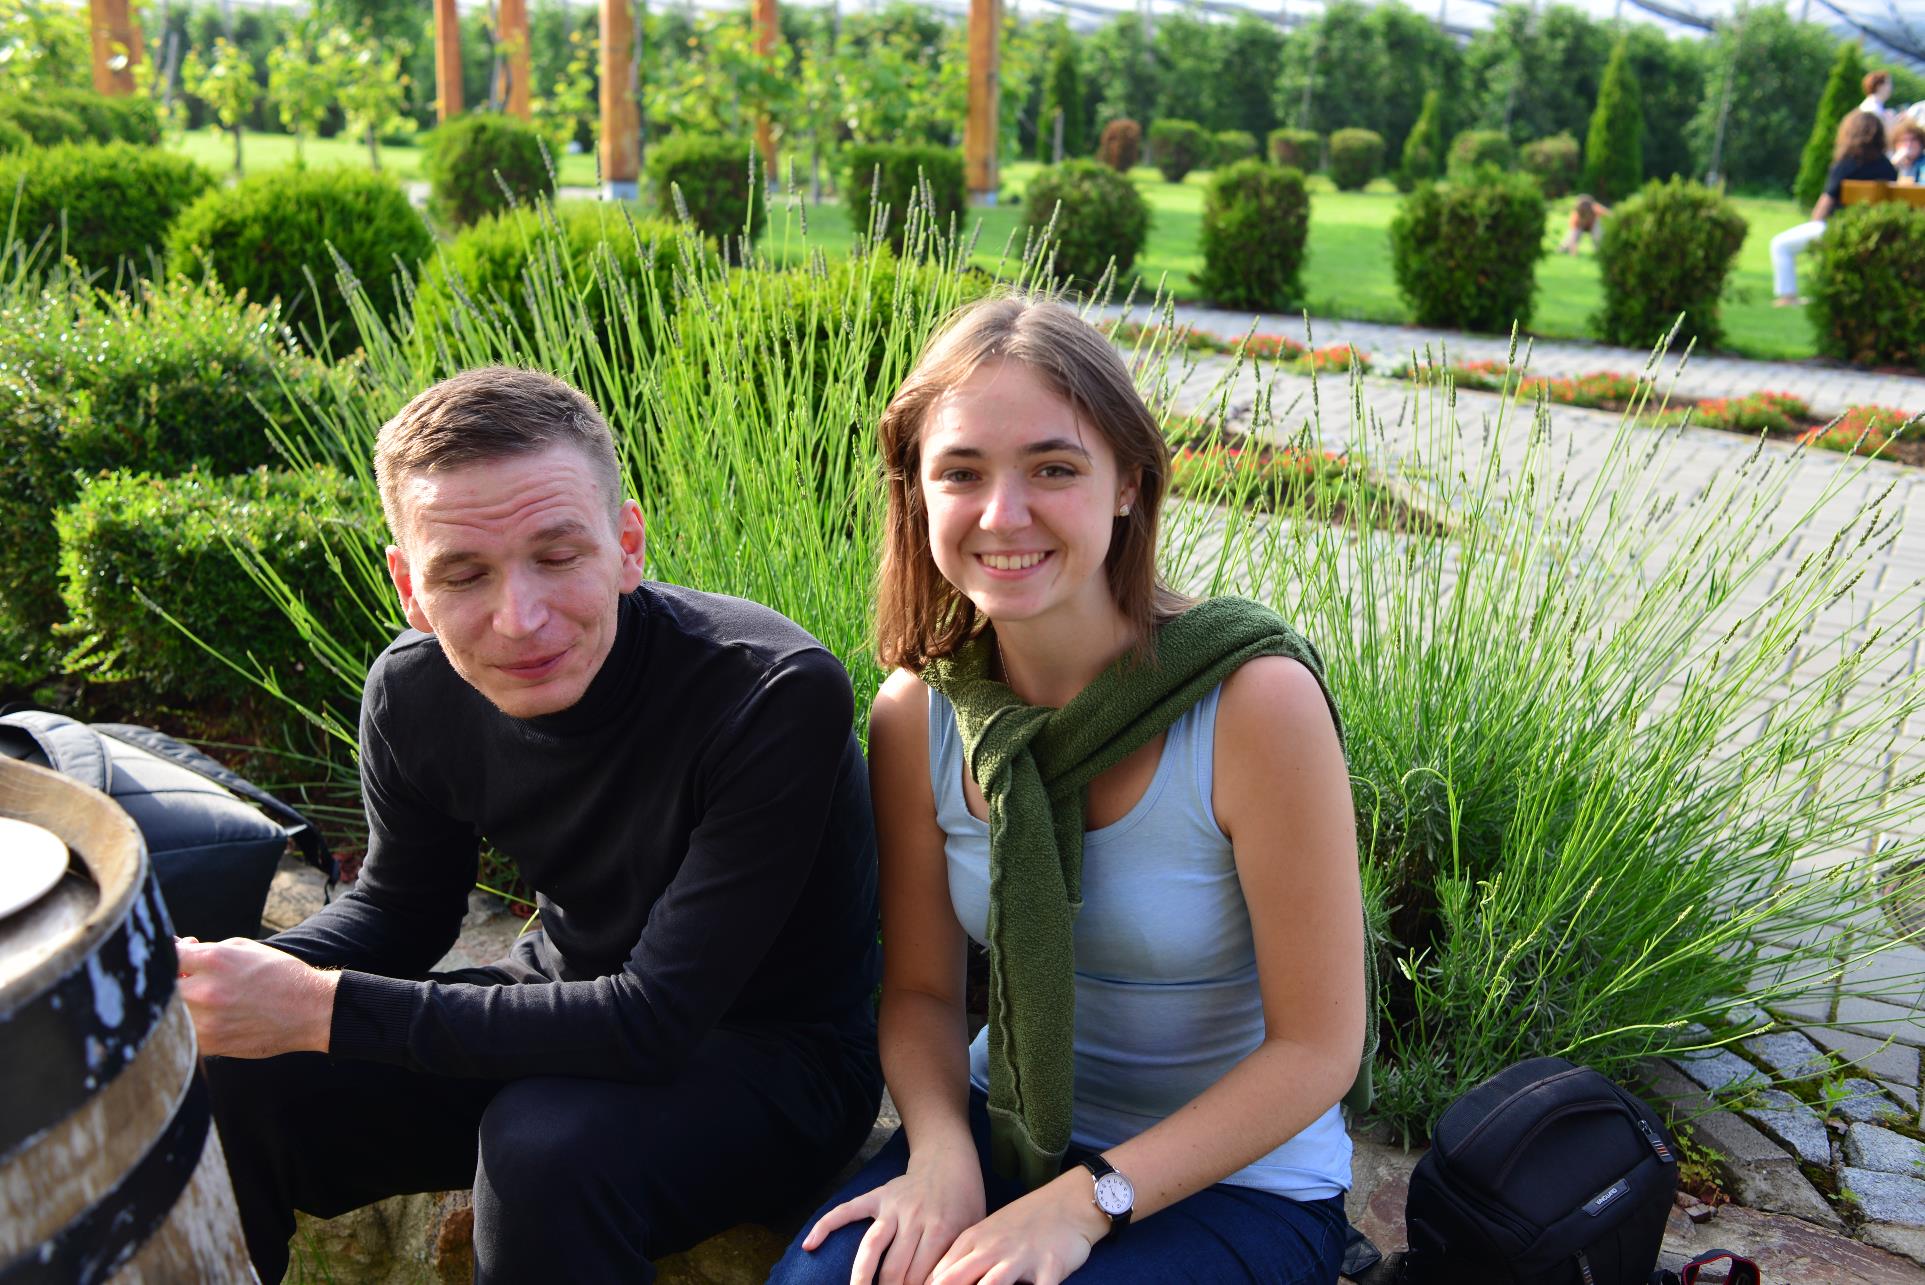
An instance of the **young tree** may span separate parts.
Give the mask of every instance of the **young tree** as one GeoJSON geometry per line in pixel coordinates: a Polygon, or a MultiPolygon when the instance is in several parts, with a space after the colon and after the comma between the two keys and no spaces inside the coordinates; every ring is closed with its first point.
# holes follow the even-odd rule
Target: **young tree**
{"type": "Polygon", "coordinates": [[[1584,185],[1591,193],[1607,201],[1627,198],[1641,187],[1643,180],[1642,134],[1644,125],[1638,83],[1628,64],[1627,43],[1620,38],[1606,67],[1595,110],[1591,116],[1585,150],[1584,185]]]}
{"type": "Polygon", "coordinates": [[[305,137],[317,133],[334,99],[336,88],[333,77],[319,56],[318,42],[305,26],[286,42],[268,53],[268,96],[275,105],[281,122],[294,139],[296,164],[302,164],[305,137]]]}
{"type": "Polygon", "coordinates": [[[1430,89],[1424,94],[1419,114],[1403,145],[1400,166],[1396,177],[1399,188],[1408,191],[1418,182],[1437,178],[1443,172],[1446,147],[1446,136],[1442,120],[1441,96],[1437,89],[1430,89]]]}
{"type": "Polygon", "coordinates": [[[562,48],[566,60],[556,69],[550,90],[531,99],[531,111],[536,127],[541,131],[553,155],[559,157],[585,128],[592,133],[599,116],[595,77],[600,45],[599,36],[593,31],[577,29],[567,32],[562,48]]]}
{"type": "Polygon", "coordinates": [[[415,120],[407,114],[409,78],[401,69],[412,50],[406,41],[382,42],[367,30],[357,35],[337,26],[323,38],[321,60],[336,88],[336,95],[349,132],[362,135],[369,149],[372,169],[380,170],[378,143],[380,135],[413,132],[415,120]]]}
{"type": "Polygon", "coordinates": [[[243,172],[242,134],[244,121],[259,95],[252,62],[241,47],[222,36],[215,39],[210,57],[204,59],[198,49],[189,53],[182,66],[182,79],[187,92],[205,102],[221,125],[232,132],[234,143],[234,169],[237,176],[243,172]]]}
{"type": "Polygon", "coordinates": [[[1037,141],[1038,159],[1046,164],[1082,155],[1086,149],[1082,117],[1083,97],[1076,42],[1065,25],[1057,34],[1048,77],[1045,83],[1042,114],[1038,124],[1037,141]],[[1061,114],[1061,156],[1056,154],[1056,119],[1061,114]]]}
{"type": "Polygon", "coordinates": [[[1838,46],[1810,134],[1805,144],[1794,188],[1794,197],[1799,205],[1807,209],[1817,201],[1832,162],[1832,150],[1839,125],[1849,112],[1856,110],[1862,98],[1862,80],[1866,71],[1860,47],[1856,42],[1846,42],[1838,46]]]}

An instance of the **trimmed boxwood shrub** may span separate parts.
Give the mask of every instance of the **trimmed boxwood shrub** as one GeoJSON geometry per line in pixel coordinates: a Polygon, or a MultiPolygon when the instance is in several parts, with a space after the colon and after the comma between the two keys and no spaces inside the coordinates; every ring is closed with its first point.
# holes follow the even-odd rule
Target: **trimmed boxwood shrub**
{"type": "Polygon", "coordinates": [[[1597,255],[1604,297],[1603,309],[1592,319],[1595,332],[1605,342],[1646,349],[1669,331],[1681,311],[1686,314],[1680,337],[1714,347],[1724,338],[1718,308],[1730,269],[1746,237],[1747,221],[1723,195],[1698,183],[1676,178],[1664,183],[1650,182],[1640,193],[1620,205],[1606,222],[1597,255]]]}
{"type": "Polygon", "coordinates": [[[1439,91],[1433,88],[1425,92],[1417,119],[1406,138],[1394,181],[1400,191],[1407,193],[1419,182],[1433,180],[1441,176],[1445,162],[1441,99],[1439,91]]]}
{"type": "Polygon", "coordinates": [[[230,656],[251,656],[272,672],[287,694],[312,707],[340,698],[341,680],[316,661],[292,624],[237,559],[233,543],[257,550],[285,584],[296,588],[323,622],[339,616],[330,632],[341,639],[357,636],[354,601],[342,591],[329,555],[377,517],[361,511],[361,488],[330,468],[274,473],[264,469],[224,477],[196,472],[173,478],[114,471],[89,479],[57,517],[60,591],[67,611],[68,667],[98,681],[134,682],[145,693],[200,703],[218,702],[268,711],[270,700],[251,680],[216,659],[166,618],[170,616],[230,656]]]}
{"type": "Polygon", "coordinates": [[[0,118],[26,135],[33,144],[43,147],[99,140],[93,138],[82,119],[71,111],[39,99],[10,98],[0,101],[0,118]]]}
{"type": "Polygon", "coordinates": [[[289,169],[251,175],[229,188],[209,191],[182,213],[168,235],[168,259],[172,270],[198,278],[210,273],[230,291],[242,291],[259,304],[280,300],[284,323],[319,342],[325,330],[352,341],[354,334],[329,246],[365,288],[368,301],[385,317],[393,317],[400,306],[391,282],[398,265],[412,274],[433,249],[433,238],[394,177],[357,168],[289,169]]]}
{"type": "Polygon", "coordinates": [[[1219,131],[1214,137],[1213,162],[1214,167],[1225,167],[1257,156],[1257,144],[1253,135],[1246,131],[1238,130],[1219,131]]]}
{"type": "Polygon", "coordinates": [[[1028,231],[1038,237],[1054,218],[1054,268],[1056,275],[1084,287],[1094,286],[1114,257],[1117,281],[1126,278],[1147,241],[1150,222],[1149,206],[1130,180],[1100,162],[1074,161],[1042,170],[1030,183],[1024,207],[1028,231]]]}
{"type": "Polygon", "coordinates": [[[1509,136],[1502,131],[1475,129],[1460,132],[1452,142],[1448,160],[1448,175],[1453,179],[1470,176],[1482,167],[1493,166],[1502,170],[1512,169],[1516,163],[1516,150],[1509,136]]]}
{"type": "Polygon", "coordinates": [[[158,109],[153,99],[145,95],[111,96],[84,89],[44,89],[35,91],[35,101],[70,113],[80,121],[87,139],[101,142],[120,141],[151,146],[159,144],[161,136],[158,109]]]}
{"type": "Polygon", "coordinates": [[[511,207],[554,195],[554,180],[537,129],[511,116],[493,113],[473,113],[456,118],[430,132],[425,139],[424,169],[430,184],[429,214],[439,222],[460,228],[511,207]]]}
{"type": "Polygon", "coordinates": [[[1925,210],[1894,202],[1844,208],[1834,213],[1813,249],[1808,288],[1810,318],[1822,353],[1858,364],[1896,365],[1925,371],[1925,310],[1918,302],[1925,297],[1925,210]]]}
{"type": "Polygon", "coordinates": [[[1447,185],[1419,184],[1403,202],[1390,227],[1394,271],[1398,286],[1418,323],[1499,333],[1529,322],[1534,300],[1536,265],[1544,254],[1545,202],[1534,180],[1526,175],[1489,172],[1447,185]]]}
{"type": "Polygon", "coordinates": [[[1098,159],[1125,175],[1135,167],[1141,159],[1143,138],[1141,126],[1134,120],[1121,118],[1110,121],[1104,128],[1098,146],[1098,159]]]}
{"type": "Polygon", "coordinates": [[[1212,153],[1213,143],[1209,132],[1201,125],[1193,121],[1176,118],[1164,118],[1155,121],[1150,128],[1149,143],[1151,160],[1167,182],[1180,183],[1192,171],[1207,163],[1212,153]]]}
{"type": "Polygon", "coordinates": [[[111,275],[123,257],[145,270],[149,253],[162,254],[167,229],[185,208],[218,182],[217,177],[185,156],[155,148],[117,143],[63,145],[0,156],[0,191],[11,195],[22,183],[17,229],[29,242],[51,227],[51,245],[59,247],[64,212],[66,252],[86,270],[102,270],[111,275]]]}
{"type": "MultiPolygon", "coordinates": [[[[523,335],[533,334],[534,320],[526,287],[545,288],[555,278],[535,271],[535,257],[543,251],[537,237],[544,226],[558,231],[567,244],[569,279],[589,333],[600,335],[606,326],[628,324],[607,292],[608,283],[638,283],[645,272],[654,275],[665,309],[675,309],[674,275],[683,257],[683,242],[691,236],[684,225],[664,219],[630,221],[621,210],[602,201],[569,201],[557,205],[515,210],[483,220],[462,232],[424,267],[415,299],[415,324],[432,329],[444,325],[453,307],[457,288],[470,302],[491,311],[500,307],[523,335]]],[[[634,298],[639,325],[652,324],[643,311],[644,300],[638,293],[634,298]]],[[[713,242],[702,242],[700,253],[714,257],[713,242]]]]}
{"type": "Polygon", "coordinates": [[[925,183],[929,202],[927,230],[937,237],[946,236],[953,222],[959,224],[968,202],[962,155],[958,150],[922,144],[853,145],[846,150],[847,178],[844,190],[851,227],[863,235],[870,229],[873,207],[877,202],[888,207],[886,233],[889,243],[899,251],[903,249],[909,205],[925,183]]]}
{"type": "Polygon", "coordinates": [[[1205,196],[1201,240],[1204,268],[1194,279],[1205,297],[1217,304],[1239,308],[1277,310],[1288,309],[1302,300],[1300,275],[1308,226],[1309,201],[1301,172],[1250,159],[1220,170],[1211,180],[1205,196]]]}
{"type": "Polygon", "coordinates": [[[1523,169],[1537,178],[1541,189],[1547,198],[1556,199],[1568,194],[1574,186],[1582,165],[1582,152],[1575,138],[1568,133],[1561,133],[1528,143],[1521,149],[1521,161],[1523,169]]]}
{"type": "Polygon", "coordinates": [[[1297,169],[1307,174],[1314,172],[1321,166],[1323,139],[1317,131],[1289,128],[1271,130],[1267,140],[1269,157],[1275,164],[1297,169]]]}
{"type": "Polygon", "coordinates": [[[766,201],[759,192],[751,192],[750,142],[702,135],[678,134],[650,147],[647,166],[657,210],[679,212],[671,189],[679,189],[682,206],[702,234],[720,239],[730,246],[747,231],[751,241],[760,234],[767,220],[766,201]]]}
{"type": "Polygon", "coordinates": [[[1339,190],[1351,191],[1360,190],[1382,171],[1385,149],[1384,138],[1375,131],[1364,129],[1343,129],[1332,132],[1329,139],[1328,174],[1339,190]]]}

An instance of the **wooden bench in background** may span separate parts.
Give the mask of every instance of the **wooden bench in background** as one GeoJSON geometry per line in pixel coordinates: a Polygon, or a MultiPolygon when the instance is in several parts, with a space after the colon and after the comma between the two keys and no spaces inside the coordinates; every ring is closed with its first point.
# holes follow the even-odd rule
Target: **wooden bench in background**
{"type": "Polygon", "coordinates": [[[1925,208],[1925,185],[1896,183],[1874,180],[1847,180],[1842,184],[1841,205],[1873,204],[1891,201],[1899,201],[1917,208],[1925,208]]]}

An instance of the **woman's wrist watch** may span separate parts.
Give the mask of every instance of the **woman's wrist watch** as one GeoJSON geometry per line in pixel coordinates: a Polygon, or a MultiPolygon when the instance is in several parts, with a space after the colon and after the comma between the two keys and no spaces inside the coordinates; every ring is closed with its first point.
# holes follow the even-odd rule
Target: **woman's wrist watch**
{"type": "Polygon", "coordinates": [[[1093,1204],[1109,1219],[1111,1234],[1121,1231],[1130,1221],[1133,1213],[1135,1192],[1131,1181],[1099,1154],[1087,1157],[1080,1163],[1091,1172],[1093,1180],[1093,1204]]]}

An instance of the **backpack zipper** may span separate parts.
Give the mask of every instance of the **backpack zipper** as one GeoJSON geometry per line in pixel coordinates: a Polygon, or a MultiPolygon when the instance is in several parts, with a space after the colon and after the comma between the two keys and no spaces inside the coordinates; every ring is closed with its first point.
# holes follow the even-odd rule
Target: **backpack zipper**
{"type": "Polygon", "coordinates": [[[1637,1126],[1655,1153],[1662,1162],[1668,1164],[1675,1163],[1670,1149],[1651,1127],[1649,1123],[1641,1117],[1636,1117],[1637,1126]]]}

